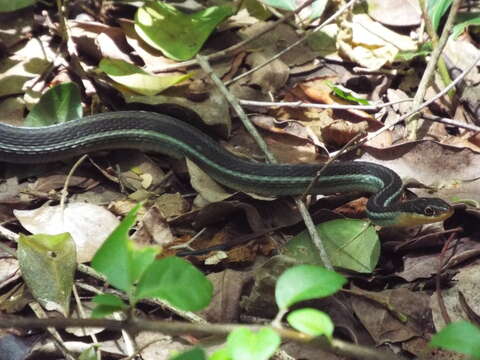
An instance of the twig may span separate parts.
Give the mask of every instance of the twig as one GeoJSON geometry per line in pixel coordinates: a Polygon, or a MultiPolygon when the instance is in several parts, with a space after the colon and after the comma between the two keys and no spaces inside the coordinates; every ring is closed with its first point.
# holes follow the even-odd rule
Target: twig
{"type": "MultiPolygon", "coordinates": [[[[419,0],[419,2],[422,13],[423,18],[426,26],[425,27],[428,34],[432,42],[433,48],[437,48],[439,39],[430,17],[427,11],[427,7],[426,0],[419,0]]],[[[449,84],[452,80],[448,71],[448,69],[444,59],[440,57],[437,64],[439,73],[445,85],[449,84]]],[[[451,89],[453,90],[448,94],[453,97],[455,93],[455,89],[451,89]]]]}
{"type": "Polygon", "coordinates": [[[419,111],[423,108],[429,105],[446,94],[452,88],[464,78],[480,61],[480,54],[468,68],[467,68],[451,83],[447,86],[441,91],[433,97],[420,105],[415,109],[406,114],[401,116],[394,122],[389,125],[385,126],[369,135],[364,139],[357,144],[349,148],[344,152],[349,152],[356,149],[360,146],[366,142],[371,140],[383,132],[392,128],[403,121],[419,111]]]}
{"type": "MultiPolygon", "coordinates": [[[[254,139],[263,152],[270,163],[277,163],[277,162],[274,156],[269,150],[265,142],[245,113],[235,97],[230,93],[226,87],[214,72],[204,57],[197,55],[197,59],[203,70],[209,75],[220,91],[235,110],[247,130],[254,139]]],[[[329,269],[333,268],[322,242],[316,230],[307,208],[301,199],[296,198],[295,201],[305,223],[308,232],[313,242],[319,251],[320,257],[325,267],[329,269]]]]}
{"type": "Polygon", "coordinates": [[[375,104],[371,105],[352,105],[332,104],[328,104],[308,103],[303,101],[289,102],[270,102],[260,101],[246,100],[238,99],[239,103],[244,106],[263,107],[282,107],[305,108],[332,109],[345,110],[355,109],[358,110],[376,110],[393,105],[401,103],[413,101],[413,99],[405,99],[384,103],[375,104]]]}
{"type": "Polygon", "coordinates": [[[84,155],[78,160],[77,160],[70,170],[67,176],[63,187],[61,191],[60,208],[63,214],[63,212],[66,198],[68,195],[68,187],[71,179],[74,173],[79,166],[83,163],[86,158],[88,158],[88,155],[84,155]]]}
{"type": "MultiPolygon", "coordinates": [[[[133,333],[141,331],[150,331],[171,334],[205,334],[226,336],[232,331],[241,328],[248,328],[253,331],[259,331],[263,326],[254,325],[214,324],[209,325],[170,321],[154,321],[134,318],[123,320],[95,319],[81,319],[55,318],[41,319],[10,316],[4,316],[0,315],[0,328],[35,329],[44,329],[48,327],[62,328],[77,327],[107,328],[113,330],[126,330],[133,333]]],[[[393,354],[380,351],[372,348],[349,343],[334,338],[329,342],[323,338],[315,338],[302,333],[287,329],[281,329],[273,328],[283,339],[290,340],[332,353],[354,359],[369,360],[403,360],[404,358],[393,354]]]]}
{"type": "Polygon", "coordinates": [[[454,126],[468,130],[479,132],[480,132],[480,127],[472,124],[463,123],[452,119],[440,117],[438,117],[426,114],[423,114],[422,117],[427,120],[437,122],[443,123],[445,124],[454,126]]]}
{"type": "Polygon", "coordinates": [[[436,291],[436,295],[439,308],[440,308],[440,312],[446,324],[451,323],[451,319],[449,315],[442,297],[441,282],[440,283],[442,270],[446,262],[444,258],[446,252],[449,248],[451,242],[456,233],[452,233],[442,248],[442,249],[438,258],[438,267],[437,272],[435,277],[436,291]]]}
{"type": "MultiPolygon", "coordinates": [[[[424,99],[427,89],[434,75],[438,60],[446,44],[454,23],[455,16],[457,13],[462,0],[454,0],[452,5],[446,22],[437,46],[432,53],[430,59],[424,72],[413,101],[412,108],[417,108],[424,99]]],[[[407,138],[412,141],[417,139],[419,130],[422,124],[419,120],[419,117],[416,113],[406,121],[407,138]]]]}
{"type": "Polygon", "coordinates": [[[205,72],[210,77],[217,87],[222,94],[230,104],[233,108],[239,117],[245,127],[267,158],[269,162],[276,163],[276,160],[273,155],[269,150],[264,140],[259,133],[255,127],[250,121],[235,97],[231,94],[222,82],[214,72],[207,60],[205,56],[197,55],[197,60],[199,64],[205,72]]]}
{"type": "Polygon", "coordinates": [[[306,40],[310,36],[314,33],[318,31],[330,23],[352,6],[353,6],[356,0],[350,0],[347,4],[342,7],[336,12],[321,24],[311,31],[305,33],[302,37],[292,44],[272,57],[268,60],[231,80],[225,83],[226,87],[227,86],[251,74],[251,73],[260,69],[272,62],[278,58],[306,40]]]}
{"type": "MultiPolygon", "coordinates": [[[[313,3],[314,0],[308,0],[292,12],[290,12],[264,28],[253,36],[238,43],[228,48],[204,57],[206,61],[214,61],[234,55],[242,50],[246,45],[270,31],[279,25],[291,19],[302,10],[313,3]]],[[[165,66],[155,72],[155,73],[162,72],[167,72],[200,65],[197,59],[191,60],[175,64],[165,66]]]]}

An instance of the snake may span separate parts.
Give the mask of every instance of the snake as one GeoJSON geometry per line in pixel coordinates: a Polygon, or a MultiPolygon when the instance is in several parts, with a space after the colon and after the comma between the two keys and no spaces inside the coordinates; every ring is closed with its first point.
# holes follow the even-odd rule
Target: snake
{"type": "Polygon", "coordinates": [[[405,201],[400,201],[405,188],[398,174],[389,168],[375,163],[360,161],[334,161],[323,168],[323,164],[277,164],[257,162],[240,158],[225,150],[211,137],[189,123],[165,114],[143,111],[115,111],[86,116],[80,119],[59,124],[41,127],[18,127],[0,123],[0,162],[33,164],[51,162],[73,157],[95,151],[115,149],[134,149],[162,154],[176,158],[188,158],[195,163],[214,180],[233,190],[267,196],[301,195],[308,187],[311,194],[332,194],[350,192],[366,192],[372,194],[366,204],[366,214],[373,223],[382,226],[412,226],[442,221],[452,215],[454,209],[445,201],[438,198],[416,198],[405,201]]]}

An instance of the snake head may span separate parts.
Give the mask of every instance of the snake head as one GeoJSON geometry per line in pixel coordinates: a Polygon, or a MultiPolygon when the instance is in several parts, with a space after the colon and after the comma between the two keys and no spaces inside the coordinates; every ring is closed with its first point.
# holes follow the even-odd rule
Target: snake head
{"type": "Polygon", "coordinates": [[[454,211],[453,207],[443,200],[438,198],[418,198],[413,200],[407,201],[400,204],[402,211],[398,216],[396,226],[414,226],[442,221],[450,217],[454,211]]]}

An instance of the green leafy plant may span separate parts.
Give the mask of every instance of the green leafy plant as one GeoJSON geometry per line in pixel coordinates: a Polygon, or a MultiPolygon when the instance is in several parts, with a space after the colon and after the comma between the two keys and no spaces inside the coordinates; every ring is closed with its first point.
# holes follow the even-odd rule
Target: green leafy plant
{"type": "Polygon", "coordinates": [[[185,14],[174,7],[161,1],[147,3],[144,7],[139,8],[135,16],[135,30],[144,41],[154,48],[163,52],[166,56],[179,61],[187,60],[195,56],[218,24],[234,13],[233,7],[228,6],[216,6],[207,8],[193,14],[185,14]]]}
{"type": "MultiPolygon", "coordinates": [[[[93,268],[106,276],[108,282],[128,295],[130,305],[134,306],[141,298],[157,298],[167,301],[173,306],[183,310],[196,311],[206,307],[211,300],[213,289],[212,285],[204,275],[190,263],[177,257],[168,257],[157,261],[156,257],[160,252],[160,248],[155,246],[139,248],[129,239],[128,232],[135,222],[137,213],[141,206],[140,204],[133,208],[130,212],[106,240],[94,256],[92,263],[93,268]]],[[[112,312],[123,310],[127,307],[122,300],[112,295],[104,295],[94,299],[98,305],[94,312],[94,316],[104,316],[112,312]]]]}
{"type": "Polygon", "coordinates": [[[474,359],[480,359],[480,328],[466,321],[459,321],[448,325],[431,338],[430,345],[431,346],[442,348],[471,356],[474,359]]]}

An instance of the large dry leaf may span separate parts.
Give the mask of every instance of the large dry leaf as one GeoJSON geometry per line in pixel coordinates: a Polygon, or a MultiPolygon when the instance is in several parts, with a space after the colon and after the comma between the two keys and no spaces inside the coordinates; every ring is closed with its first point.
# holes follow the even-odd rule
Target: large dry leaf
{"type": "Polygon", "coordinates": [[[74,240],[77,250],[77,258],[79,263],[87,262],[91,260],[96,251],[107,237],[119,223],[118,219],[111,213],[102,207],[86,203],[73,203],[67,205],[63,211],[60,206],[50,206],[46,205],[34,210],[15,210],[14,214],[20,222],[22,226],[33,234],[57,234],[69,232],[74,240]]]}
{"type": "Polygon", "coordinates": [[[480,175],[480,154],[469,149],[450,146],[427,140],[421,140],[381,149],[365,146],[365,152],[359,160],[374,162],[388,167],[396,172],[405,180],[415,180],[424,185],[437,189],[433,194],[429,191],[422,189],[414,190],[418,195],[430,197],[434,196],[449,200],[467,199],[480,201],[480,180],[476,180],[480,175]]]}

